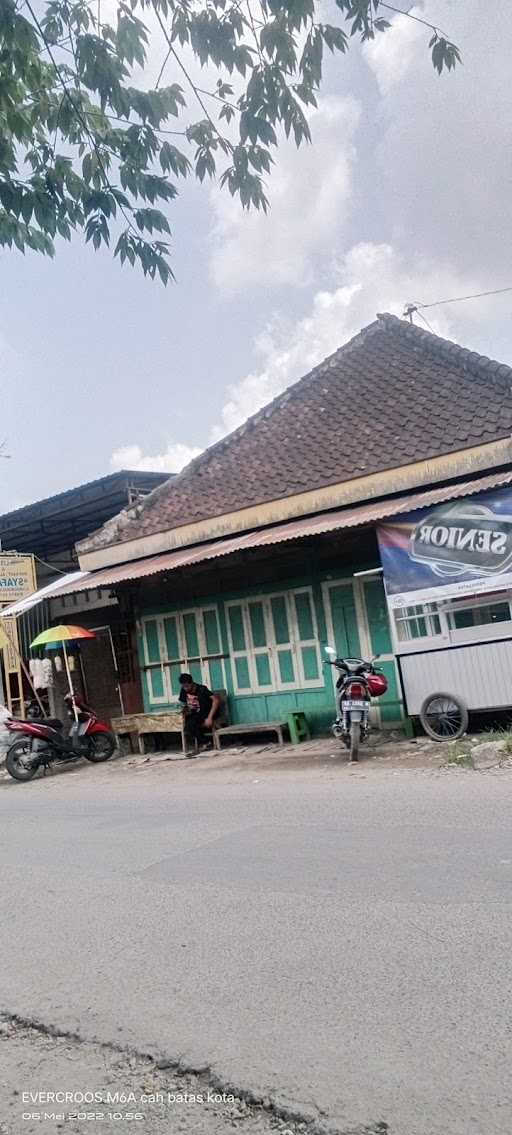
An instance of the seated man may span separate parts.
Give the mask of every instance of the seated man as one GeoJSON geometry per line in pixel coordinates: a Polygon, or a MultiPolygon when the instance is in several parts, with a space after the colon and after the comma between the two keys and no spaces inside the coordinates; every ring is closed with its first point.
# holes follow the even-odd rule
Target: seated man
{"type": "Polygon", "coordinates": [[[204,732],[212,729],[214,719],[220,704],[220,698],[214,694],[204,685],[196,683],[190,674],[182,673],[178,679],[181,687],[179,699],[183,705],[184,719],[184,729],[187,746],[187,755],[194,756],[196,751],[196,743],[198,748],[211,747],[211,743],[207,746],[204,732]]]}

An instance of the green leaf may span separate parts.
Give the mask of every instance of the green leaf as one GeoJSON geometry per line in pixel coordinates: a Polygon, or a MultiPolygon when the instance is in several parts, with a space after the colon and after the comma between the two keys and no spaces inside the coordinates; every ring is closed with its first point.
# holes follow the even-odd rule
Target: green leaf
{"type": "Polygon", "coordinates": [[[159,158],[162,170],[165,174],[171,171],[177,176],[187,177],[192,167],[189,159],[175,146],[164,140],[160,148],[159,158]]]}
{"type": "MultiPolygon", "coordinates": [[[[317,105],[316,93],[324,81],[325,50],[345,55],[350,43],[363,42],[390,28],[379,0],[335,0],[329,23],[321,21],[328,6],[318,0],[262,0],[253,8],[236,0],[117,0],[111,9],[100,10],[88,0],[41,0],[36,10],[42,33],[21,0],[0,0],[0,246],[52,256],[56,239],[67,240],[75,233],[96,249],[112,241],[115,256],[123,263],[138,266],[149,279],[172,280],[169,246],[158,237],[170,232],[170,206],[177,194],[175,179],[194,175],[200,182],[215,176],[218,167],[221,184],[246,208],[268,209],[264,177],[272,173],[272,153],[283,133],[298,145],[312,140],[304,108],[317,105]],[[161,77],[172,81],[155,89],[144,87],[146,55],[158,45],[164,67],[161,77]],[[194,122],[189,107],[202,104],[202,119],[194,122]],[[155,12],[166,29],[164,35],[153,30],[155,12]],[[207,67],[207,78],[198,82],[198,67],[207,67]],[[236,85],[228,80],[236,72],[236,85]]],[[[452,72],[462,57],[451,39],[434,32],[428,45],[435,73],[452,72]]]]}

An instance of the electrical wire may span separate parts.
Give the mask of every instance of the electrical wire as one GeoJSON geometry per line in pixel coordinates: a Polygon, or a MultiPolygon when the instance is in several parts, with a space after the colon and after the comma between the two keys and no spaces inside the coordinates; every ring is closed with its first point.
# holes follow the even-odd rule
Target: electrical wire
{"type": "Polygon", "coordinates": [[[429,331],[433,334],[435,334],[434,330],[424,315],[423,315],[421,310],[417,309],[417,313],[426,325],[429,331]]]}
{"type": "Polygon", "coordinates": [[[414,21],[419,23],[433,31],[439,35],[440,33],[446,40],[449,37],[436,26],[417,16],[412,14],[411,10],[406,11],[384,1],[385,0],[380,0],[380,7],[391,11],[397,14],[400,14],[414,21]]]}
{"type": "Polygon", "coordinates": [[[44,566],[49,568],[59,574],[64,576],[70,572],[63,570],[59,568],[54,564],[49,563],[33,552],[34,559],[40,563],[44,566]]]}
{"type": "Polygon", "coordinates": [[[508,292],[512,292],[512,285],[506,287],[474,294],[446,299],[426,304],[417,304],[416,309],[426,309],[452,303],[461,302],[468,300],[493,296],[504,294],[508,292]]]}
{"type": "Polygon", "coordinates": [[[422,311],[440,306],[462,302],[469,300],[496,296],[512,292],[512,285],[500,289],[496,289],[473,294],[435,301],[427,304],[418,302],[412,302],[407,304],[404,309],[403,318],[408,317],[412,323],[412,316],[417,312],[432,332],[432,329],[423,315],[422,311]]]}

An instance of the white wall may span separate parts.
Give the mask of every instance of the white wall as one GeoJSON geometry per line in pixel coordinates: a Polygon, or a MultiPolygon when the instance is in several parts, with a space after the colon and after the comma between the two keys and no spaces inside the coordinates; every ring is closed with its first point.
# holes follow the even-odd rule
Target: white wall
{"type": "Polygon", "coordinates": [[[409,714],[418,716],[423,702],[428,695],[438,692],[450,693],[461,698],[469,709],[485,709],[512,706],[512,640],[497,642],[435,650],[430,653],[402,656],[401,663],[404,690],[409,714]]]}

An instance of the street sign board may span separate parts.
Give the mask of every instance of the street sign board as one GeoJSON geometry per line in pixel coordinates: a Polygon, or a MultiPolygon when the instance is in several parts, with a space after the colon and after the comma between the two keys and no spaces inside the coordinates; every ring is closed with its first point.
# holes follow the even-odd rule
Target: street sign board
{"type": "Polygon", "coordinates": [[[9,604],[25,598],[32,594],[37,589],[34,560],[33,556],[29,555],[8,554],[0,553],[0,605],[9,604]]]}

